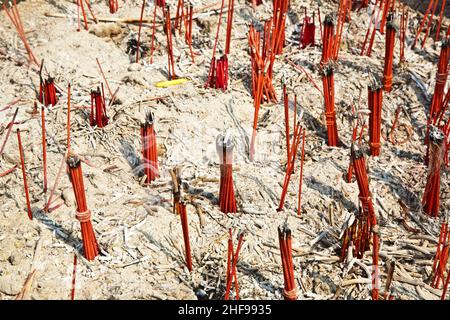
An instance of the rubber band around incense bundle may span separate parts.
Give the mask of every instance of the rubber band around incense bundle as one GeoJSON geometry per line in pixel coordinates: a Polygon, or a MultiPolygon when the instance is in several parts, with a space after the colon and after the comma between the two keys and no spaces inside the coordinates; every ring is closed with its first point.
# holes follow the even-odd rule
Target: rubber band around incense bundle
{"type": "Polygon", "coordinates": [[[281,258],[283,271],[284,285],[283,295],[286,300],[298,300],[296,282],[294,274],[294,269],[292,251],[292,238],[291,231],[287,225],[278,227],[278,234],[281,258]]]}
{"type": "Polygon", "coordinates": [[[370,111],[369,118],[369,138],[370,154],[373,156],[379,156],[381,147],[381,123],[382,105],[382,101],[383,93],[381,84],[375,81],[368,86],[368,107],[370,111]]]}
{"type": "Polygon", "coordinates": [[[154,113],[150,112],[146,114],[145,122],[141,126],[142,149],[144,170],[144,175],[146,176],[145,183],[149,184],[154,181],[159,177],[158,162],[158,156],[156,138],[156,133],[154,127],[154,113]]]}
{"type": "Polygon", "coordinates": [[[313,12],[312,18],[307,15],[307,10],[305,6],[305,16],[303,20],[303,22],[300,33],[300,47],[303,49],[309,46],[315,46],[315,33],[316,29],[315,22],[315,13],[313,12]]]}
{"type": "Polygon", "coordinates": [[[437,128],[432,127],[429,136],[429,159],[427,180],[422,201],[423,211],[428,215],[432,217],[436,217],[439,215],[440,201],[441,177],[441,168],[443,163],[444,145],[445,134],[437,128]]]}
{"type": "Polygon", "coordinates": [[[93,261],[99,253],[99,248],[91,220],[91,210],[87,207],[86,197],[80,158],[72,154],[67,158],[68,174],[74,190],[75,198],[77,205],[77,210],[75,215],[76,219],[80,222],[82,237],[85,258],[89,261],[93,261]]]}
{"type": "Polygon", "coordinates": [[[328,64],[322,67],[322,76],[324,99],[325,109],[325,113],[327,129],[327,142],[328,146],[338,146],[338,135],[336,119],[335,104],[334,93],[335,95],[334,82],[334,73],[333,68],[331,64],[328,64]]]}
{"type": "Polygon", "coordinates": [[[432,101],[430,109],[430,116],[432,119],[439,113],[443,106],[444,92],[448,77],[448,66],[450,55],[450,38],[442,40],[441,46],[441,50],[438,64],[438,68],[436,76],[436,82],[432,101]]]}
{"type": "Polygon", "coordinates": [[[386,25],[385,46],[385,55],[383,79],[383,88],[386,92],[390,92],[392,89],[393,71],[394,49],[396,33],[397,31],[393,21],[394,14],[391,11],[388,16],[388,21],[386,25]]]}
{"type": "Polygon", "coordinates": [[[40,103],[45,105],[46,106],[50,106],[48,105],[54,106],[57,104],[58,100],[54,79],[50,77],[48,77],[48,79],[44,81],[41,77],[41,79],[39,91],[39,95],[38,99],[40,103]]]}
{"type": "Polygon", "coordinates": [[[233,213],[237,212],[236,200],[235,195],[234,189],[233,174],[232,164],[233,160],[233,154],[234,144],[232,135],[228,132],[224,135],[219,135],[216,140],[216,148],[219,156],[220,162],[220,178],[219,201],[220,210],[224,213],[233,213]]]}
{"type": "Polygon", "coordinates": [[[96,90],[91,91],[91,97],[90,120],[90,126],[96,126],[99,128],[103,128],[108,124],[109,120],[106,113],[106,104],[104,96],[103,85],[102,86],[102,91],[98,86],[96,90]]]}

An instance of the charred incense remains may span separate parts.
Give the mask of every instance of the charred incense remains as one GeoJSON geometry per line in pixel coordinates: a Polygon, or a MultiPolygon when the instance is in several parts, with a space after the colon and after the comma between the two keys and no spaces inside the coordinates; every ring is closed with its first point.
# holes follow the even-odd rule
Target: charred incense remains
{"type": "Polygon", "coordinates": [[[76,219],[80,222],[84,252],[84,256],[88,261],[92,261],[99,253],[99,248],[93,227],[91,221],[91,211],[87,205],[81,165],[81,159],[77,156],[72,154],[67,157],[68,174],[73,187],[77,208],[75,215],[76,219]]]}
{"type": "Polygon", "coordinates": [[[333,67],[330,63],[322,67],[322,77],[324,98],[325,108],[325,113],[327,129],[327,134],[328,138],[327,142],[328,146],[338,146],[338,134],[336,120],[335,103],[334,94],[335,96],[334,81],[334,74],[333,67]]]}
{"type": "Polygon", "coordinates": [[[381,126],[382,104],[382,93],[383,93],[381,84],[375,79],[368,87],[368,109],[370,110],[369,119],[369,136],[370,154],[373,156],[379,156],[381,147],[381,126]]]}
{"type": "Polygon", "coordinates": [[[383,88],[386,92],[390,92],[392,89],[393,70],[394,50],[396,31],[396,26],[394,25],[393,18],[394,17],[393,12],[389,12],[388,21],[386,25],[386,29],[385,56],[384,66],[383,83],[383,88]]]}
{"type": "Polygon", "coordinates": [[[313,12],[312,18],[307,15],[307,9],[305,6],[305,15],[303,20],[303,24],[301,25],[300,38],[300,47],[303,49],[309,46],[315,46],[315,33],[316,29],[315,22],[315,13],[313,12]]]}
{"type": "Polygon", "coordinates": [[[436,127],[432,127],[429,134],[429,160],[427,181],[422,201],[423,211],[427,214],[433,217],[437,217],[439,213],[440,201],[441,172],[442,162],[443,164],[444,144],[445,134],[436,127]]]}
{"type": "Polygon", "coordinates": [[[230,132],[228,132],[224,135],[219,135],[216,140],[216,146],[220,161],[220,178],[219,201],[220,210],[224,213],[233,213],[237,212],[236,200],[235,195],[234,189],[233,174],[232,164],[233,160],[233,151],[234,145],[233,138],[230,132]]]}
{"type": "Polygon", "coordinates": [[[91,91],[91,97],[90,120],[90,125],[99,127],[97,128],[102,128],[108,124],[109,120],[106,113],[106,104],[103,87],[102,83],[100,91],[100,86],[95,90],[91,91]]]}
{"type": "Polygon", "coordinates": [[[143,155],[144,173],[146,177],[145,183],[149,184],[154,181],[159,177],[158,162],[158,158],[156,138],[156,133],[154,127],[154,113],[150,112],[146,114],[145,122],[141,126],[142,150],[143,155]]]}
{"type": "Polygon", "coordinates": [[[278,234],[281,258],[283,271],[284,285],[283,295],[286,300],[297,300],[298,296],[297,295],[296,281],[295,281],[293,260],[292,251],[292,240],[291,231],[286,223],[284,226],[278,226],[278,234]]]}

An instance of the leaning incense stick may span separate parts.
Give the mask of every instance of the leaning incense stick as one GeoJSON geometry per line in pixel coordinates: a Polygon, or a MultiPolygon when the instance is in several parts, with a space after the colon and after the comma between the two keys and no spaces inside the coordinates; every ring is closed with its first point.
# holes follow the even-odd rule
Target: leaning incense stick
{"type": "Polygon", "coordinates": [[[16,109],[13,116],[11,121],[8,125],[8,130],[6,134],[5,138],[3,141],[2,146],[0,149],[0,156],[2,155],[5,149],[6,144],[9,138],[13,128],[15,121],[16,118],[18,113],[19,108],[16,108],[16,109]]]}
{"type": "Polygon", "coordinates": [[[28,215],[29,219],[32,220],[33,218],[33,213],[31,209],[30,199],[26,173],[25,162],[24,152],[21,139],[20,130],[21,129],[17,129],[17,135],[19,151],[21,162],[22,174],[26,199],[28,215]]]}

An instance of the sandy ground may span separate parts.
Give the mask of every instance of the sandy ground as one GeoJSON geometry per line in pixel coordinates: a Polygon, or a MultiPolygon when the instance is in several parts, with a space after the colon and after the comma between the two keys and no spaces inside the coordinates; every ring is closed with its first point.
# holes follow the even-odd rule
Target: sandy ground
{"type": "MultiPolygon", "coordinates": [[[[301,216],[296,215],[299,169],[294,172],[283,212],[277,212],[286,163],[283,104],[266,104],[261,107],[258,132],[256,161],[250,162],[246,152],[253,119],[253,104],[250,92],[250,60],[246,36],[250,22],[270,18],[271,4],[267,1],[254,12],[244,0],[237,0],[230,63],[230,84],[227,92],[203,88],[209,65],[218,17],[217,10],[206,9],[194,22],[193,39],[196,56],[195,64],[190,60],[188,48],[180,36],[174,38],[177,75],[190,77],[186,84],[165,89],[155,88],[154,83],[167,79],[167,61],[164,35],[160,26],[157,30],[157,50],[152,65],[146,57],[138,66],[126,52],[126,42],[137,30],[137,25],[112,23],[90,24],[90,31],[76,32],[76,5],[71,1],[23,1],[18,5],[27,35],[36,56],[45,60],[45,73],[53,76],[60,92],[58,105],[47,109],[49,186],[53,186],[66,147],[67,83],[72,85],[72,149],[85,158],[90,165],[83,164],[88,203],[93,212],[93,222],[101,249],[100,257],[90,263],[83,259],[79,222],[74,218],[75,206],[70,182],[64,172],[56,191],[56,204],[64,202],[62,206],[47,215],[42,210],[50,193],[44,194],[40,119],[30,116],[40,79],[34,67],[28,67],[24,47],[4,12],[0,11],[0,108],[19,98],[18,126],[22,132],[34,219],[28,220],[21,171],[0,178],[0,299],[12,299],[21,289],[32,268],[37,269],[30,295],[31,299],[70,299],[74,253],[78,255],[76,299],[218,299],[224,296],[228,227],[247,232],[237,268],[241,299],[282,299],[283,279],[276,228],[287,220],[293,235],[294,264],[300,299],[370,299],[370,252],[361,260],[350,264],[339,262],[340,235],[344,221],[359,208],[357,183],[346,183],[343,178],[348,166],[351,131],[349,117],[352,104],[366,106],[369,71],[382,74],[385,37],[377,33],[372,57],[360,56],[358,48],[366,33],[368,17],[366,12],[353,13],[351,22],[346,24],[339,62],[335,72],[338,125],[342,148],[327,148],[322,96],[305,77],[282,59],[288,59],[306,68],[322,88],[318,67],[321,55],[321,45],[303,50],[298,49],[298,23],[303,16],[302,5],[316,11],[320,3],[322,16],[338,9],[333,1],[293,0],[287,24],[287,48],[275,64],[275,87],[280,98],[282,76],[286,78],[289,91],[298,95],[298,102],[304,113],[302,123],[307,129],[307,134],[301,216]],[[234,174],[239,210],[237,214],[225,215],[218,209],[219,161],[215,147],[215,137],[229,129],[234,133],[236,144],[234,174]],[[161,177],[149,187],[143,187],[138,169],[141,147],[139,126],[147,111],[155,112],[161,177]],[[194,270],[190,274],[184,264],[184,249],[180,218],[172,213],[171,186],[168,170],[176,165],[182,166],[183,187],[189,198],[188,212],[194,270]],[[103,129],[89,127],[88,119],[89,92],[103,81],[96,64],[98,57],[113,92],[119,87],[115,104],[108,108],[109,124],[103,129]],[[67,15],[72,18],[47,17],[46,13],[67,15]]],[[[438,299],[441,291],[429,286],[432,261],[436,248],[439,221],[422,216],[420,204],[427,171],[423,164],[426,112],[434,87],[439,48],[430,37],[424,50],[406,49],[407,65],[398,66],[398,44],[395,51],[394,90],[384,96],[382,125],[384,133],[390,129],[397,106],[405,108],[400,117],[399,138],[405,138],[408,125],[413,129],[408,143],[395,145],[383,140],[381,157],[368,159],[370,183],[381,231],[380,268],[382,286],[386,279],[386,262],[395,258],[397,265],[392,286],[396,299],[438,299]],[[406,222],[420,232],[407,231],[401,221],[403,215],[399,199],[409,207],[406,222]]],[[[13,133],[0,160],[1,173],[19,162],[17,139],[13,133]]],[[[139,17],[140,1],[119,1],[120,9],[113,17],[139,17]]],[[[450,207],[448,170],[442,174],[442,213],[450,207]]],[[[6,126],[16,107],[0,112],[0,142],[4,139],[6,126]]],[[[100,17],[111,17],[105,1],[93,1],[93,10],[100,17]]],[[[414,10],[410,15],[408,35],[410,43],[421,17],[414,10]]],[[[149,45],[152,29],[146,24],[143,29],[143,42],[149,45]]],[[[195,8],[214,3],[209,0],[192,0],[195,8]]],[[[147,5],[146,18],[150,17],[154,6],[147,5]]],[[[224,31],[220,43],[224,45],[224,31]]]]}

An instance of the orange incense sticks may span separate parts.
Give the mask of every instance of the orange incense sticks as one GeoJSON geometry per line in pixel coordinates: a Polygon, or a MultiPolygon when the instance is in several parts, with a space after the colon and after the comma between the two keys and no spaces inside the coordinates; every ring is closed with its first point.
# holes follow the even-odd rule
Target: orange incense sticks
{"type": "Polygon", "coordinates": [[[45,108],[41,106],[41,117],[42,137],[42,145],[43,165],[43,180],[44,178],[43,185],[44,193],[48,192],[47,191],[47,163],[46,159],[47,155],[47,143],[46,134],[45,113],[45,108]]]}
{"type": "MultiPolygon", "coordinates": [[[[368,86],[368,107],[370,111],[369,118],[369,136],[370,154],[373,156],[380,156],[381,140],[381,125],[382,103],[382,88],[380,84],[376,81],[368,86]]],[[[389,34],[389,26],[387,31],[389,34]]]]}
{"type": "Polygon", "coordinates": [[[430,110],[430,117],[432,118],[439,113],[443,105],[444,91],[446,84],[448,76],[448,66],[450,55],[450,38],[447,38],[442,41],[437,73],[436,76],[436,81],[435,88],[430,110]]]}
{"type": "Polygon", "coordinates": [[[99,253],[99,248],[94,231],[91,221],[91,211],[87,205],[81,165],[81,160],[76,155],[70,154],[67,159],[68,170],[68,174],[73,187],[74,192],[77,205],[77,210],[75,216],[77,220],[79,220],[81,227],[82,238],[85,258],[89,261],[93,261],[99,253]]]}
{"type": "Polygon", "coordinates": [[[325,107],[325,111],[327,130],[327,134],[328,138],[327,142],[328,146],[338,146],[338,134],[336,121],[335,104],[334,93],[335,95],[334,84],[334,73],[333,68],[331,64],[327,64],[322,67],[322,76],[324,99],[325,107]]]}
{"type": "Polygon", "coordinates": [[[286,17],[287,11],[289,7],[289,0],[273,0],[273,14],[272,18],[273,24],[273,31],[272,35],[273,39],[273,48],[274,54],[278,55],[282,54],[285,43],[285,33],[286,17]]]}
{"type": "Polygon", "coordinates": [[[216,146],[220,161],[220,179],[219,200],[220,210],[224,213],[233,213],[237,212],[236,202],[234,188],[232,164],[233,160],[233,152],[234,144],[232,135],[228,132],[224,135],[219,135],[216,140],[216,146]]]}
{"type": "Polygon", "coordinates": [[[170,13],[170,6],[166,5],[164,12],[165,24],[165,30],[167,42],[168,65],[168,72],[169,80],[173,80],[178,78],[175,72],[175,67],[173,53],[172,29],[172,27],[170,13]]]}
{"type": "Polygon", "coordinates": [[[448,225],[447,217],[445,217],[441,225],[437,248],[432,269],[432,279],[431,286],[437,289],[439,288],[441,282],[445,287],[445,283],[446,283],[444,274],[445,274],[447,263],[449,256],[450,232],[448,225]]]}
{"type": "Polygon", "coordinates": [[[188,225],[187,213],[186,209],[186,205],[184,202],[180,202],[179,205],[180,211],[180,215],[182,227],[184,242],[185,246],[186,264],[189,271],[192,272],[192,263],[191,252],[189,236],[188,225]]]}
{"type": "Polygon", "coordinates": [[[144,173],[146,177],[145,183],[149,184],[154,181],[159,177],[158,162],[158,158],[156,138],[156,133],[154,129],[154,113],[150,112],[146,114],[145,122],[141,126],[142,149],[143,157],[144,169],[144,173]]]}
{"type": "Polygon", "coordinates": [[[140,41],[141,33],[142,23],[144,12],[146,1],[147,0],[143,0],[142,6],[141,9],[141,13],[139,23],[138,36],[137,40],[136,55],[136,63],[140,62],[139,61],[140,45],[140,41]]]}
{"type": "Polygon", "coordinates": [[[405,5],[403,5],[402,10],[400,26],[399,38],[400,42],[400,63],[402,63],[406,62],[405,54],[406,36],[407,29],[408,23],[408,15],[409,11],[405,5]]]}
{"type": "Polygon", "coordinates": [[[106,113],[106,105],[103,87],[103,83],[101,86],[101,91],[99,86],[95,91],[91,91],[91,97],[90,120],[90,126],[97,126],[98,128],[102,128],[108,124],[109,120],[106,113]]]}
{"type": "Polygon", "coordinates": [[[386,31],[385,54],[384,68],[383,79],[383,88],[386,92],[390,92],[392,89],[393,70],[394,50],[396,30],[392,20],[394,16],[392,10],[388,17],[388,21],[386,25],[386,31]]]}
{"type": "Polygon", "coordinates": [[[31,221],[33,218],[33,213],[31,209],[31,208],[28,185],[27,180],[26,174],[25,161],[24,152],[21,139],[20,130],[21,129],[17,129],[17,135],[19,151],[21,163],[23,181],[24,185],[24,188],[26,199],[28,216],[31,221]]]}
{"type": "MultiPolygon", "coordinates": [[[[368,232],[369,230],[372,234],[373,247],[372,260],[372,300],[378,300],[379,286],[378,282],[379,280],[378,260],[379,242],[379,230],[376,218],[370,191],[369,188],[369,181],[367,173],[365,160],[363,152],[356,145],[352,145],[352,158],[353,166],[359,190],[359,198],[361,205],[363,217],[367,217],[368,232]]],[[[368,233],[366,238],[364,237],[367,242],[370,235],[368,233]]],[[[363,239],[363,236],[358,238],[363,239]]]]}
{"type": "Polygon", "coordinates": [[[426,11],[424,15],[421,23],[418,29],[414,40],[411,46],[412,49],[414,49],[418,39],[427,19],[428,19],[428,16],[432,8],[432,6],[434,2],[435,1],[437,2],[438,0],[429,0],[429,4],[426,11]]]}
{"type": "MultiPolygon", "coordinates": [[[[238,236],[238,242],[237,247],[235,252],[233,252],[233,245],[232,240],[228,242],[229,246],[228,247],[228,256],[232,258],[227,260],[231,263],[231,268],[228,264],[227,269],[226,290],[224,300],[229,300],[230,293],[233,280],[235,278],[236,300],[239,300],[239,292],[237,278],[237,265],[239,253],[242,247],[243,242],[244,238],[244,233],[240,232],[238,236]]],[[[232,239],[232,233],[230,228],[230,239],[232,239]]]]}
{"type": "Polygon", "coordinates": [[[429,135],[429,163],[427,181],[422,201],[423,211],[427,214],[433,217],[437,217],[439,213],[440,201],[441,170],[441,167],[443,162],[444,142],[445,136],[442,131],[435,127],[431,127],[429,135]]]}
{"type": "Polygon", "coordinates": [[[10,9],[6,5],[7,1],[3,1],[3,9],[8,17],[15,28],[27,52],[29,63],[35,63],[39,67],[40,65],[37,59],[33,53],[31,47],[28,42],[23,26],[20,15],[17,5],[16,0],[13,0],[13,3],[10,9]]]}
{"type": "Polygon", "coordinates": [[[291,231],[287,225],[278,227],[278,234],[279,240],[280,252],[282,263],[284,282],[284,286],[283,295],[286,300],[297,300],[298,296],[297,295],[296,283],[294,273],[294,269],[292,253],[292,240],[291,231]]]}
{"type": "Polygon", "coordinates": [[[234,6],[234,0],[229,0],[228,5],[227,25],[226,36],[225,51],[225,55],[228,55],[230,52],[231,37],[233,24],[234,6]]]}

